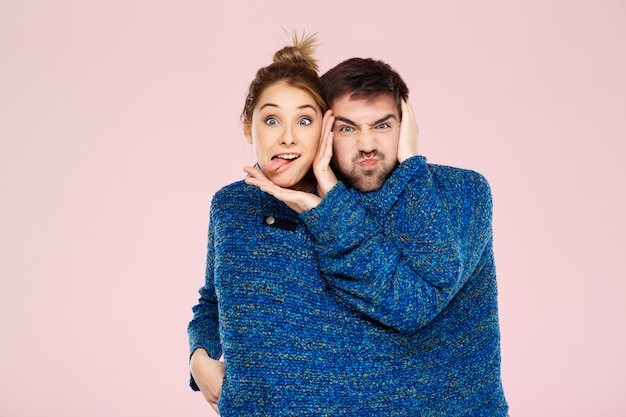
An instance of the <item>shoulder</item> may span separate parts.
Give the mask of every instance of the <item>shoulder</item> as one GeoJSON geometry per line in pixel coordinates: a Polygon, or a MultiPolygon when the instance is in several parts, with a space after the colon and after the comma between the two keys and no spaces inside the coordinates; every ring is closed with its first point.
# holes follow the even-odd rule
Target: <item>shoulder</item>
{"type": "Polygon", "coordinates": [[[231,212],[239,211],[244,207],[250,205],[249,201],[255,197],[258,193],[255,194],[256,188],[247,184],[242,180],[224,186],[214,193],[211,202],[211,211],[212,215],[225,210],[231,212]]]}
{"type": "Polygon", "coordinates": [[[436,164],[429,164],[429,170],[431,174],[432,182],[445,205],[451,209],[457,210],[464,216],[468,216],[475,219],[480,218],[490,220],[493,204],[491,190],[489,183],[485,176],[473,170],[436,164]]]}
{"type": "Polygon", "coordinates": [[[474,193],[480,195],[490,195],[491,193],[489,182],[486,177],[482,174],[473,170],[437,164],[427,164],[429,170],[434,181],[440,185],[446,187],[459,188],[466,192],[474,193]]]}
{"type": "Polygon", "coordinates": [[[421,156],[417,156],[408,159],[397,168],[390,180],[391,181],[402,181],[402,178],[407,177],[409,182],[421,181],[424,179],[430,179],[437,186],[457,186],[465,188],[469,187],[478,191],[489,191],[490,186],[485,176],[480,173],[473,170],[439,164],[429,163],[425,157],[421,156]]]}
{"type": "Polygon", "coordinates": [[[247,184],[242,180],[240,180],[229,184],[218,189],[215,193],[212,198],[212,203],[234,200],[246,199],[249,198],[253,190],[253,187],[247,184]]]}

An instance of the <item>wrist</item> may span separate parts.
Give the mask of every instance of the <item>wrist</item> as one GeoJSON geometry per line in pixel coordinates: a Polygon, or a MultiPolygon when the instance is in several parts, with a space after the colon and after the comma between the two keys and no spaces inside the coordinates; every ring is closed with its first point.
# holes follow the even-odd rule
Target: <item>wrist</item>
{"type": "Polygon", "coordinates": [[[198,348],[191,354],[190,361],[190,367],[192,368],[198,364],[198,363],[202,363],[207,361],[211,359],[207,351],[203,348],[198,348]]]}

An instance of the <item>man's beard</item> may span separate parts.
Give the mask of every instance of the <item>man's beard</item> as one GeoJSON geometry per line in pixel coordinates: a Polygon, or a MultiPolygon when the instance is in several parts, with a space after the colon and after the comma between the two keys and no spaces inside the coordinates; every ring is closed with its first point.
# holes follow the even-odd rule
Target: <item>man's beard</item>
{"type": "Polygon", "coordinates": [[[380,157],[379,162],[380,166],[378,168],[362,170],[358,170],[357,162],[362,158],[358,157],[352,161],[352,169],[348,172],[341,171],[334,160],[331,160],[331,165],[338,178],[345,184],[357,190],[357,191],[366,193],[378,190],[390,176],[397,165],[397,163],[392,166],[388,166],[383,160],[384,156],[379,154],[380,157]]]}

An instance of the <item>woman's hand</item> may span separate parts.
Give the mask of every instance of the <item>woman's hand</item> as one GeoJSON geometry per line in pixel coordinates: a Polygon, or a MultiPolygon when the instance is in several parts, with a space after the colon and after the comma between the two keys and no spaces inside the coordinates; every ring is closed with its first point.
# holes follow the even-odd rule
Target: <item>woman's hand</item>
{"type": "Polygon", "coordinates": [[[332,130],[335,119],[331,110],[328,110],[325,114],[323,120],[323,124],[320,141],[318,148],[318,152],[313,163],[313,169],[317,182],[318,195],[323,198],[326,194],[339,181],[330,167],[330,163],[333,153],[333,141],[334,135],[332,130]]]}
{"type": "Polygon", "coordinates": [[[418,131],[419,131],[412,107],[408,102],[403,100],[401,105],[402,113],[402,120],[400,128],[400,135],[398,149],[398,161],[401,163],[410,157],[418,155],[418,131]]]}
{"type": "Polygon", "coordinates": [[[222,383],[225,373],[224,363],[220,361],[210,358],[205,349],[196,349],[191,356],[190,365],[191,374],[198,387],[207,401],[215,411],[219,414],[218,406],[217,405],[221,391],[222,383]]]}
{"type": "Polygon", "coordinates": [[[321,135],[317,153],[312,166],[317,182],[317,189],[319,196],[311,193],[281,187],[275,184],[261,171],[255,167],[245,166],[244,170],[248,176],[244,179],[246,183],[257,187],[288,205],[293,210],[299,214],[317,207],[326,194],[338,181],[334,173],[330,167],[330,161],[332,157],[333,134],[332,129],[335,120],[330,109],[324,115],[321,135]]]}
{"type": "Polygon", "coordinates": [[[268,178],[258,168],[247,166],[243,170],[249,175],[245,179],[246,184],[254,185],[288,205],[293,210],[299,214],[312,209],[320,203],[321,198],[314,194],[302,191],[299,191],[281,187],[275,184],[268,178]]]}

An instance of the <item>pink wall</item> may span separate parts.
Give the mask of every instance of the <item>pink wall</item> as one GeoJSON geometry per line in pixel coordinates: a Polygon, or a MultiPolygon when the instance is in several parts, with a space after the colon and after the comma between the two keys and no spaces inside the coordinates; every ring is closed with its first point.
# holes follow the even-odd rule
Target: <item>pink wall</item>
{"type": "Polygon", "coordinates": [[[186,325],[203,275],[209,200],[216,188],[242,177],[241,167],[252,162],[252,150],[244,141],[238,119],[246,87],[257,68],[270,62],[271,54],[288,40],[280,27],[319,31],[321,70],[351,56],[371,56],[389,61],[406,79],[421,128],[421,150],[430,161],[476,169],[491,179],[495,202],[495,241],[500,290],[504,383],[513,416],[626,416],[623,376],[626,372],[624,325],[626,285],[625,245],[626,63],[626,3],[622,1],[401,1],[242,2],[127,0],[88,1],[0,0],[0,333],[0,416],[211,416],[200,396],[188,390],[186,325]]]}

